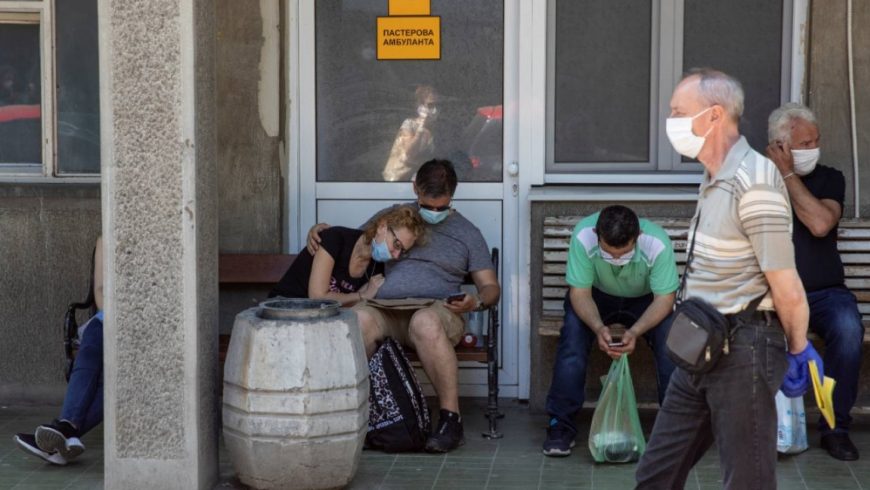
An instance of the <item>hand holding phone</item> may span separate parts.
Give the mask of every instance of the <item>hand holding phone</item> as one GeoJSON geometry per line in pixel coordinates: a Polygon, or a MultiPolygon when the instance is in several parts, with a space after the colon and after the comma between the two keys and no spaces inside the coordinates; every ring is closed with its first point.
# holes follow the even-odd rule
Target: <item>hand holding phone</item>
{"type": "Polygon", "coordinates": [[[610,342],[607,343],[608,347],[622,347],[625,345],[621,338],[617,337],[612,337],[610,342]]]}
{"type": "Polygon", "coordinates": [[[466,294],[462,292],[457,292],[459,293],[454,293],[449,295],[445,300],[448,303],[455,304],[453,303],[458,303],[462,301],[466,295],[466,294]]]}

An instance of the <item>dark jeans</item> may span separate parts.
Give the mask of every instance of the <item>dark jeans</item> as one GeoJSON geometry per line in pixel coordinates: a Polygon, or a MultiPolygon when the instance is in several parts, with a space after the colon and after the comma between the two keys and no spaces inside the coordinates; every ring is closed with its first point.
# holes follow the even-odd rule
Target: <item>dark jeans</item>
{"type": "Polygon", "coordinates": [[[92,317],[82,336],[79,349],[74,362],[60,418],[71,422],[79,429],[79,435],[83,435],[102,422],[103,418],[103,324],[98,317],[92,317]]]}
{"type": "MultiPolygon", "coordinates": [[[[597,337],[593,331],[585,325],[574,311],[569,299],[566,295],[564,324],[561,330],[550,389],[547,399],[546,408],[550,416],[556,418],[577,432],[574,417],[582,407],[585,397],[586,370],[591,348],[597,348],[597,337]]],[[[621,323],[628,328],[639,318],[652,302],[653,298],[652,294],[636,298],[623,298],[609,295],[593,288],[592,295],[604,324],[621,323]]],[[[670,326],[671,317],[669,316],[659,324],[642,335],[654,353],[656,367],[659,402],[662,402],[674,366],[667,355],[665,343],[670,326]]]]}
{"type": "Polygon", "coordinates": [[[675,369],[662,407],[658,413],[648,445],[636,469],[637,489],[683,489],[691,469],[715,441],[718,451],[724,488],[744,490],[776,488],[775,470],[777,459],[777,418],[775,395],[781,384],[787,367],[785,335],[778,321],[766,322],[762,313],[757,313],[734,333],[729,355],[724,355],[710,372],[698,375],[691,374],[680,368],[675,369]]]}
{"type": "MultiPolygon", "coordinates": [[[[844,287],[833,287],[807,293],[810,312],[810,330],[819,335],[824,341],[825,350],[824,357],[824,374],[837,381],[833,394],[833,399],[836,421],[836,432],[847,432],[851,422],[849,412],[856,401],[862,353],[864,329],[855,296],[844,287]]],[[[823,417],[819,417],[819,429],[822,434],[832,432],[823,417]]]]}

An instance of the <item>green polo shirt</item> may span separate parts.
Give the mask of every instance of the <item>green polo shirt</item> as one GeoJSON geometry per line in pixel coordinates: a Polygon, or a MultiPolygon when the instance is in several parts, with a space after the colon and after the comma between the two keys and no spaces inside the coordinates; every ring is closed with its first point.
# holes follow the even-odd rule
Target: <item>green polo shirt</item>
{"type": "Polygon", "coordinates": [[[596,213],[581,220],[574,229],[571,238],[567,266],[566,281],[573,288],[587,288],[594,287],[607,294],[620,297],[639,297],[652,293],[662,295],[675,292],[679,285],[678,275],[672,245],[666,233],[660,226],[645,219],[640,219],[640,234],[635,245],[634,255],[628,264],[621,266],[611,265],[602,259],[600,251],[598,237],[594,230],[600,213],[596,213]]]}

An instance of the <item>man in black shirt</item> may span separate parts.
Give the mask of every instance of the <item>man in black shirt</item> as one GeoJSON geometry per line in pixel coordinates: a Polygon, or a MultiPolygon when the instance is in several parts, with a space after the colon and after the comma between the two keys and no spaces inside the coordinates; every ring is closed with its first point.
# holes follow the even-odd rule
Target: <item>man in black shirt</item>
{"type": "Polygon", "coordinates": [[[833,457],[842,460],[857,460],[860,454],[848,435],[850,420],[849,412],[856,400],[863,342],[864,329],[855,296],[845,287],[843,266],[837,247],[838,222],[842,215],[845,189],[844,175],[837,169],[817,164],[819,157],[819,133],[814,114],[807,107],[794,103],[788,103],[775,110],[769,117],[767,154],[781,172],[787,187],[795,216],[793,238],[797,268],[807,294],[810,311],[809,328],[823,338],[826,347],[824,359],[825,373],[837,381],[833,395],[836,427],[832,430],[821,416],[818,427],[822,435],[821,444],[833,457]]]}

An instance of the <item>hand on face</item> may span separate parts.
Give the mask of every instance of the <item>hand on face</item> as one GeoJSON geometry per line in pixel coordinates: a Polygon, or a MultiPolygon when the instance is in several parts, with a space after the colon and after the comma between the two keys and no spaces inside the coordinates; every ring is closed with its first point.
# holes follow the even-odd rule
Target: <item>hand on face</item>
{"type": "Polygon", "coordinates": [[[782,143],[775,141],[768,145],[765,151],[767,155],[774,163],[782,175],[785,176],[793,172],[794,172],[794,161],[790,146],[788,143],[782,143]]]}

